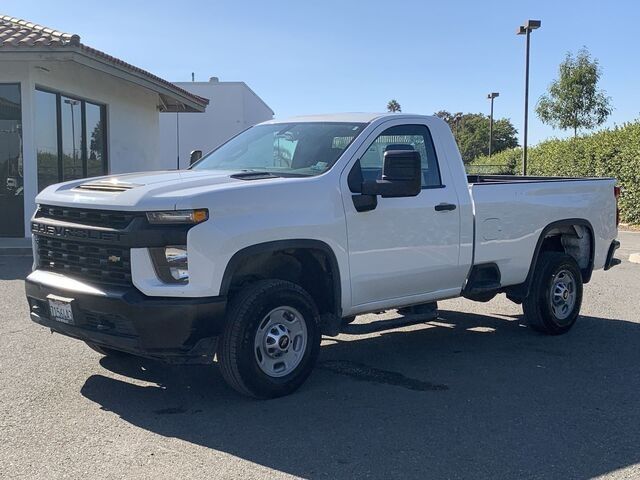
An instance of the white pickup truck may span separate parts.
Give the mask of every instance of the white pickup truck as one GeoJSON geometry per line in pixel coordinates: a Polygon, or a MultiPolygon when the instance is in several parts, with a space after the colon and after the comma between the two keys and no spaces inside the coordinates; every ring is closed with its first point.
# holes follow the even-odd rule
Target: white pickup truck
{"type": "Polygon", "coordinates": [[[299,387],[310,374],[320,349],[321,335],[335,335],[361,325],[348,325],[355,315],[397,308],[407,323],[428,320],[437,300],[461,296],[484,302],[501,293],[522,306],[530,327],[550,335],[567,332],[578,318],[584,285],[595,270],[617,265],[617,190],[614,179],[467,176],[453,137],[446,123],[435,117],[400,114],[355,114],[300,117],[253,126],[194,163],[189,170],[126,174],[73,181],[47,187],[37,198],[38,208],[32,220],[34,270],[25,281],[32,320],[56,332],[82,340],[103,354],[128,353],[170,361],[218,361],[225,380],[240,393],[263,398],[287,395],[299,387]]]}

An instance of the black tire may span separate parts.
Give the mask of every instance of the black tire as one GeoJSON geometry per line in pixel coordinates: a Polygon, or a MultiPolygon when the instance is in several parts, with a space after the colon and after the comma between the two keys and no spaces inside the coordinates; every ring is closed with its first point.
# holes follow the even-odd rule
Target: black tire
{"type": "Polygon", "coordinates": [[[118,357],[127,356],[128,354],[124,352],[101,346],[89,342],[85,342],[88,347],[100,354],[105,356],[114,357],[118,357]]]}
{"type": "MultiPolygon", "coordinates": [[[[553,335],[564,334],[570,330],[577,320],[581,306],[583,291],[582,275],[579,266],[573,257],[564,253],[554,252],[543,252],[539,257],[528,297],[524,299],[523,304],[524,317],[531,328],[542,333],[553,335]],[[563,277],[567,279],[562,285],[573,282],[575,296],[572,305],[560,303],[562,307],[552,307],[552,295],[551,290],[554,286],[555,280],[561,281],[563,277]],[[558,314],[558,311],[566,307],[566,313],[558,314]]],[[[563,297],[558,292],[555,298],[563,297]]],[[[572,294],[568,293],[567,298],[572,294]]]]}
{"type": "Polygon", "coordinates": [[[318,310],[311,296],[299,286],[290,282],[279,280],[264,280],[248,286],[236,294],[230,304],[223,334],[218,347],[217,357],[223,377],[230,386],[241,394],[257,398],[274,398],[290,394],[300,387],[310,374],[315,364],[319,351],[321,339],[318,310]],[[260,328],[264,328],[265,318],[268,314],[279,307],[290,307],[299,312],[306,329],[307,340],[299,362],[292,371],[284,376],[276,377],[268,375],[259,365],[255,346],[256,336],[260,328]]]}

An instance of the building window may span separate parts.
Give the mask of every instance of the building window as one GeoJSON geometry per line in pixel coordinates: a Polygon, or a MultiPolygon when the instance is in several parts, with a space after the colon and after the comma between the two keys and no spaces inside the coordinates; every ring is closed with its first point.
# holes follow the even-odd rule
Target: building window
{"type": "Polygon", "coordinates": [[[58,165],[59,161],[58,148],[58,136],[57,107],[56,94],[42,91],[36,91],[35,100],[36,107],[35,128],[35,138],[37,157],[38,191],[40,191],[47,186],[59,182],[59,172],[58,165]]]}
{"type": "Polygon", "coordinates": [[[3,218],[0,222],[0,237],[24,237],[24,212],[22,138],[21,107],[21,97],[19,84],[0,84],[0,212],[3,218]]]}
{"type": "Polygon", "coordinates": [[[105,107],[87,102],[85,103],[85,144],[87,147],[87,176],[91,177],[105,174],[107,171],[105,132],[105,107]]]}
{"type": "Polygon", "coordinates": [[[48,91],[37,89],[36,94],[36,145],[38,164],[38,191],[57,182],[107,174],[106,127],[106,106],[48,91]]]}

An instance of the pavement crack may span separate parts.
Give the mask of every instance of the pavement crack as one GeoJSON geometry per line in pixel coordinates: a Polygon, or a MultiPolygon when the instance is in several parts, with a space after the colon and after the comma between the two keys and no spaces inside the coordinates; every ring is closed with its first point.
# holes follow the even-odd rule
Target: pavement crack
{"type": "Polygon", "coordinates": [[[450,389],[447,385],[441,384],[436,384],[429,382],[407,377],[397,372],[383,370],[355,362],[343,360],[332,360],[321,362],[317,367],[337,374],[347,376],[356,380],[360,381],[397,386],[415,391],[442,391],[450,389]]]}

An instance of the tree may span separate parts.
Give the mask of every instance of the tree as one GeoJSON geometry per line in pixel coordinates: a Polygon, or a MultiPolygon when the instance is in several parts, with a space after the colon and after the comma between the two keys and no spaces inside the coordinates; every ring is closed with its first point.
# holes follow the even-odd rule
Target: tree
{"type": "Polygon", "coordinates": [[[592,60],[587,48],[582,48],[575,57],[569,52],[559,67],[559,78],[553,81],[548,88],[548,93],[540,97],[536,107],[536,112],[541,121],[561,130],[572,129],[576,138],[579,128],[592,129],[604,123],[612,111],[611,100],[603,90],[598,90],[597,85],[602,73],[597,59],[592,60]]]}
{"type": "MultiPolygon", "coordinates": [[[[460,112],[452,114],[444,109],[433,114],[448,123],[454,134],[462,157],[465,163],[471,162],[479,156],[488,155],[490,122],[489,117],[480,113],[474,114],[470,113],[464,114],[460,112]]],[[[493,131],[493,145],[492,152],[497,153],[503,150],[518,146],[517,131],[508,118],[494,120],[493,131]]]]}
{"type": "Polygon", "coordinates": [[[434,115],[442,119],[448,124],[457,140],[458,128],[463,116],[463,112],[458,112],[453,114],[445,110],[441,110],[434,113],[434,115]]]}
{"type": "Polygon", "coordinates": [[[104,150],[104,141],[103,134],[104,130],[102,124],[102,120],[99,120],[91,134],[89,153],[89,160],[95,160],[99,156],[102,161],[102,153],[104,150]]]}
{"type": "Polygon", "coordinates": [[[459,118],[463,115],[462,112],[460,112],[453,114],[452,113],[445,110],[441,110],[434,113],[434,116],[436,116],[440,118],[445,121],[445,122],[451,126],[453,126],[455,122],[457,117],[459,118]]]}
{"type": "Polygon", "coordinates": [[[387,106],[387,110],[390,112],[401,112],[401,105],[394,99],[393,99],[388,102],[387,106]]]}

